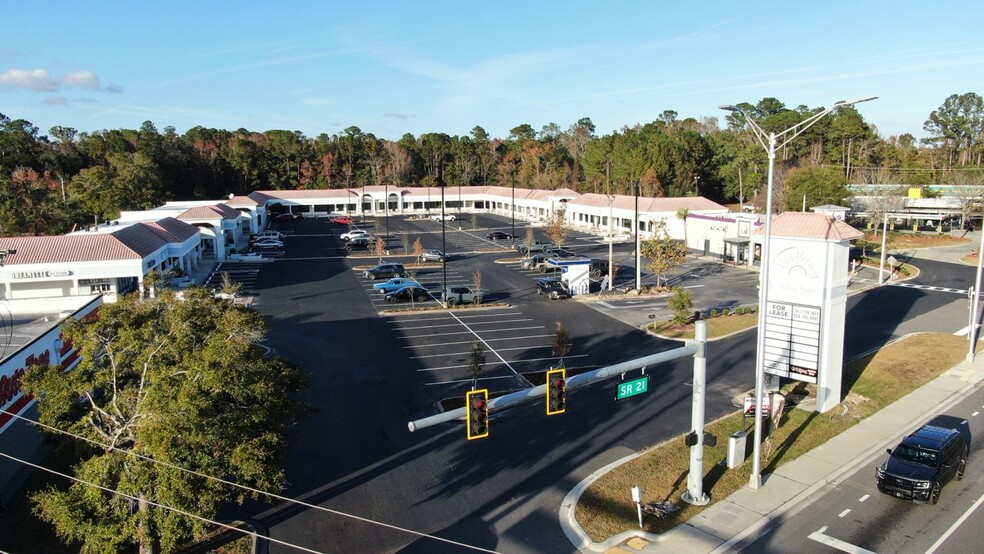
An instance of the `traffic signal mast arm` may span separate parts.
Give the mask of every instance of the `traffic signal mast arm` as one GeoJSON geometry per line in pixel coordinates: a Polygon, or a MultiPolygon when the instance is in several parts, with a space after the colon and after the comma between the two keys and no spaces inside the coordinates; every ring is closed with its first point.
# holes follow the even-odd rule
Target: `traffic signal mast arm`
{"type": "MultiPolygon", "coordinates": [[[[566,379],[566,391],[615,377],[620,377],[623,373],[694,355],[699,352],[703,354],[705,341],[689,340],[684,346],[598,369],[594,371],[571,376],[566,379]]],[[[536,401],[542,401],[547,392],[547,385],[545,384],[489,399],[487,406],[489,411],[496,410],[536,401]]],[[[411,432],[438,424],[467,417],[466,408],[462,407],[425,418],[409,422],[408,427],[411,432]]]]}

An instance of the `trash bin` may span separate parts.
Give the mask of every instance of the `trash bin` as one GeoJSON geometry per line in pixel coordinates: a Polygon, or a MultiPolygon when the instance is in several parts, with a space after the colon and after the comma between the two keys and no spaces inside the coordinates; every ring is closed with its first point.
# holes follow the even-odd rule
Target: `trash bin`
{"type": "Polygon", "coordinates": [[[737,467],[744,463],[746,455],[746,451],[747,435],[745,431],[739,431],[729,436],[727,456],[727,468],[732,469],[737,467]]]}

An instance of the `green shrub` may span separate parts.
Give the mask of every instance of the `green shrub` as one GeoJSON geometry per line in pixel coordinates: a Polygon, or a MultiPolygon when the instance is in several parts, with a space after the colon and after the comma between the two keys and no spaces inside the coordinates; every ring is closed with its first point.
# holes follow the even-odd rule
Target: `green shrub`
{"type": "Polygon", "coordinates": [[[711,309],[709,312],[709,318],[712,318],[717,317],[718,314],[716,309],[711,309]]]}
{"type": "Polygon", "coordinates": [[[681,324],[685,324],[689,322],[692,314],[693,302],[693,294],[689,290],[678,287],[673,289],[672,295],[668,300],[668,306],[674,313],[673,319],[674,323],[681,324]]]}

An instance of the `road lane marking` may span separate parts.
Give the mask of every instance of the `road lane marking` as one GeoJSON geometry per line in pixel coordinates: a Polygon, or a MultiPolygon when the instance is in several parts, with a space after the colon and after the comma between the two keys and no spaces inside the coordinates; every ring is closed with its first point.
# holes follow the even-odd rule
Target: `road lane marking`
{"type": "Polygon", "coordinates": [[[976,411],[971,414],[972,416],[976,416],[981,412],[976,411]]]}
{"type": "Polygon", "coordinates": [[[842,518],[849,514],[851,511],[851,509],[845,509],[845,510],[841,512],[838,516],[838,517],[842,518]]]}
{"type": "Polygon", "coordinates": [[[866,494],[861,497],[860,497],[858,501],[861,502],[865,502],[871,496],[868,494],[866,494]]]}
{"type": "Polygon", "coordinates": [[[953,534],[959,527],[984,501],[984,496],[982,496],[966,511],[926,552],[926,554],[931,554],[937,550],[941,546],[949,536],[953,534]]]}
{"type": "Polygon", "coordinates": [[[807,537],[812,540],[850,554],[876,554],[876,553],[829,536],[824,534],[828,527],[826,526],[811,534],[807,537]]]}

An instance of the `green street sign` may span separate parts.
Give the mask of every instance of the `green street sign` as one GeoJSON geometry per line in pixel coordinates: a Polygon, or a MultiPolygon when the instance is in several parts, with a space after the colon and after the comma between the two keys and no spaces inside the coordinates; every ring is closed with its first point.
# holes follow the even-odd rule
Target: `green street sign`
{"type": "Polygon", "coordinates": [[[629,397],[647,392],[648,388],[649,376],[647,375],[636,379],[619,383],[616,395],[616,400],[621,400],[629,397]]]}

